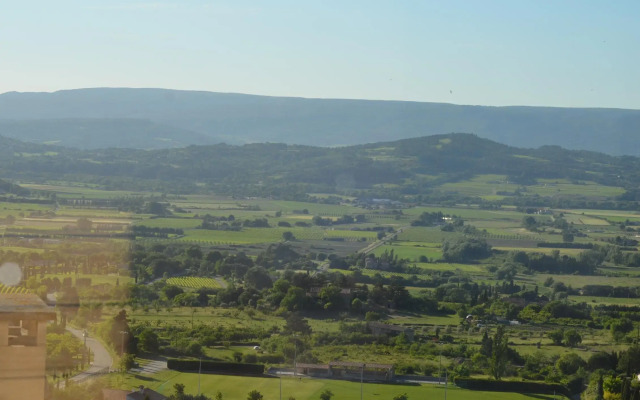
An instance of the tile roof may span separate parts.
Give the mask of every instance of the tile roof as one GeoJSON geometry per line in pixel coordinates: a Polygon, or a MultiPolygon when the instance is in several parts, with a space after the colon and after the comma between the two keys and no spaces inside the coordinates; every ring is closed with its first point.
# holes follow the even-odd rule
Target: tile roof
{"type": "Polygon", "coordinates": [[[46,320],[51,320],[55,319],[56,315],[53,309],[49,307],[35,294],[14,294],[0,294],[0,319],[27,316],[34,318],[46,320]]]}

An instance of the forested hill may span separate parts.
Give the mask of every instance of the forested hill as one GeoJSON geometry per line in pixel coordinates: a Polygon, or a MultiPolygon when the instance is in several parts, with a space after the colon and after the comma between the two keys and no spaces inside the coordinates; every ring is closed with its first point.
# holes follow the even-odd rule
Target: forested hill
{"type": "MultiPolygon", "coordinates": [[[[520,149],[500,144],[468,134],[452,134],[340,148],[331,148],[276,144],[191,146],[186,148],[149,151],[116,149],[80,151],[63,148],[28,144],[5,138],[0,139],[0,177],[36,181],[57,180],[82,181],[112,189],[149,189],[173,192],[215,191],[221,193],[292,198],[310,193],[336,193],[402,199],[425,197],[436,199],[450,196],[441,184],[466,180],[480,174],[502,174],[505,182],[525,188],[540,179],[567,179],[577,183],[596,182],[602,185],[624,187],[628,192],[620,200],[634,200],[640,181],[640,159],[633,157],[615,157],[593,152],[571,151],[552,146],[535,149],[520,149]]],[[[605,196],[599,200],[614,200],[605,196]]]]}
{"type": "Polygon", "coordinates": [[[469,132],[499,142],[520,147],[538,147],[544,145],[558,145],[566,148],[599,151],[611,154],[626,154],[640,156],[640,110],[528,107],[491,107],[415,102],[288,98],[237,94],[156,89],[99,88],[61,91],[53,93],[7,93],[0,95],[0,135],[43,143],[53,143],[80,148],[163,148],[194,144],[226,143],[233,144],[272,142],[321,146],[352,145],[454,132],[469,132]]]}
{"type": "Polygon", "coordinates": [[[25,141],[42,144],[46,143],[81,149],[97,149],[113,147],[145,149],[156,149],[182,147],[195,143],[204,144],[212,144],[217,142],[205,135],[141,119],[105,118],[60,119],[14,120],[0,120],[0,134],[25,141]]]}
{"type": "Polygon", "coordinates": [[[19,186],[1,179],[0,180],[0,196],[4,195],[8,195],[23,196],[29,195],[29,191],[19,186]]]}

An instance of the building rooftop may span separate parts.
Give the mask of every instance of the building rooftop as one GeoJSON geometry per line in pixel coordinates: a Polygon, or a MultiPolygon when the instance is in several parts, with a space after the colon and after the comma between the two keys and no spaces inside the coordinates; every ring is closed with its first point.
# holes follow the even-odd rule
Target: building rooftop
{"type": "Polygon", "coordinates": [[[126,396],[129,392],[130,391],[114,389],[110,389],[104,388],[106,389],[102,389],[103,399],[104,400],[126,400],[126,396]]]}
{"type": "Polygon", "coordinates": [[[37,296],[33,294],[0,294],[0,319],[12,319],[19,318],[45,320],[54,320],[56,317],[55,311],[49,307],[37,296]]]}
{"type": "Polygon", "coordinates": [[[141,388],[143,389],[133,391],[126,396],[127,399],[136,400],[143,400],[147,399],[152,400],[166,400],[167,397],[159,393],[148,388],[141,388]]]}
{"type": "Polygon", "coordinates": [[[367,363],[355,362],[341,361],[333,361],[329,363],[329,366],[355,367],[360,368],[364,366],[364,368],[385,369],[389,369],[393,368],[393,364],[389,364],[367,363]]]}
{"type": "Polygon", "coordinates": [[[329,365],[327,364],[318,364],[300,363],[296,363],[295,367],[296,366],[298,368],[304,368],[323,369],[329,369],[329,365]]]}

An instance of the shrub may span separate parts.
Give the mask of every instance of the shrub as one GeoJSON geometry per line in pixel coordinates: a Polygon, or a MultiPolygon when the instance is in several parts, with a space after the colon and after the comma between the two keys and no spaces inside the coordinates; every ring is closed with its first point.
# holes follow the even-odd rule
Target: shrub
{"type": "Polygon", "coordinates": [[[249,353],[242,355],[242,361],[245,363],[256,363],[258,358],[256,354],[252,353],[249,353]]]}

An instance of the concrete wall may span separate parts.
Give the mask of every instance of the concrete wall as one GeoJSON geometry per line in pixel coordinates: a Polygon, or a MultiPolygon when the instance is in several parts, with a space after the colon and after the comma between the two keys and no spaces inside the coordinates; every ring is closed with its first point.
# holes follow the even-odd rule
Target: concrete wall
{"type": "Polygon", "coordinates": [[[40,400],[44,399],[45,394],[46,326],[46,322],[37,322],[38,346],[8,346],[8,321],[0,321],[0,400],[14,400],[19,399],[40,400]]]}

